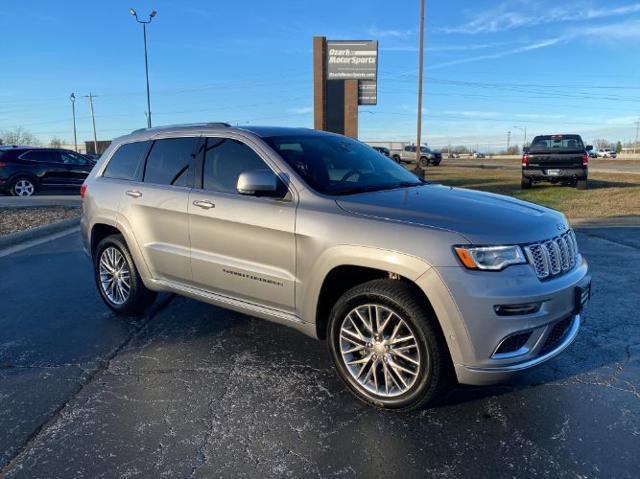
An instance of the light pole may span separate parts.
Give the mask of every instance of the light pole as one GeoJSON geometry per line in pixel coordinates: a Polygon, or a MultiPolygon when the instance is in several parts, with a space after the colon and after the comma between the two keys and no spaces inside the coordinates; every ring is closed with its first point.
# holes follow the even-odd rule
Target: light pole
{"type": "Polygon", "coordinates": [[[524,132],[524,134],[523,149],[526,145],[527,139],[527,130],[526,126],[524,127],[516,126],[511,127],[514,128],[524,132]]]}
{"type": "Polygon", "coordinates": [[[98,155],[97,138],[95,119],[95,115],[93,105],[93,99],[97,97],[95,96],[90,93],[88,94],[90,95],[85,95],[84,98],[87,98],[89,102],[92,119],[93,128],[94,140],[94,154],[98,155]]]}
{"type": "Polygon", "coordinates": [[[76,98],[74,93],[72,92],[70,95],[70,101],[72,105],[73,124],[74,140],[74,144],[75,152],[78,152],[77,141],[76,125],[75,106],[75,100],[76,98]]]}
{"type": "Polygon", "coordinates": [[[147,37],[146,28],[147,24],[151,23],[152,19],[157,15],[157,11],[153,10],[149,15],[148,21],[139,20],[137,13],[133,8],[129,8],[129,13],[134,16],[137,22],[143,24],[144,50],[146,78],[147,106],[147,125],[150,129],[152,125],[151,116],[150,98],[149,75],[148,62],[147,47],[147,37]]]}
{"type": "Polygon", "coordinates": [[[421,139],[422,117],[423,71],[424,31],[424,20],[425,0],[420,0],[419,39],[419,60],[418,83],[418,106],[417,129],[416,155],[417,169],[419,176],[424,177],[424,172],[421,167],[420,163],[421,149],[421,139]]]}

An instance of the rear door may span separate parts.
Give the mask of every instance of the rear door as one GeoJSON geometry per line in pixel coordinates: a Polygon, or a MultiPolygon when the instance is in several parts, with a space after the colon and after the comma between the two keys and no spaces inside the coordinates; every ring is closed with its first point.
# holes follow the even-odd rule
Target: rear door
{"type": "Polygon", "coordinates": [[[187,204],[195,173],[197,152],[200,141],[199,136],[155,139],[147,151],[142,174],[137,181],[127,184],[122,194],[119,211],[122,218],[128,222],[152,275],[156,279],[189,283],[191,278],[188,212],[187,204]]]}
{"type": "Polygon", "coordinates": [[[33,169],[39,181],[42,186],[62,186],[66,184],[69,172],[66,166],[63,162],[60,154],[58,150],[34,149],[21,154],[19,159],[26,160],[25,167],[29,168],[29,165],[33,169]]]}
{"type": "Polygon", "coordinates": [[[283,310],[293,311],[295,287],[295,225],[296,201],[289,195],[284,199],[240,195],[236,189],[238,177],[242,171],[272,169],[267,159],[246,143],[226,137],[208,137],[206,143],[200,187],[192,190],[189,203],[192,267],[194,285],[204,290],[264,304],[268,304],[283,310]]]}

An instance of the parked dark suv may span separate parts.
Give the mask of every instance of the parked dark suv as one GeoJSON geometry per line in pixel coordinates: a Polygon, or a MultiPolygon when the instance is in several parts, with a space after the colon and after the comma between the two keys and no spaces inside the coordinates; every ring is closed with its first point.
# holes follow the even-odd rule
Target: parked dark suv
{"type": "Polygon", "coordinates": [[[7,192],[15,196],[30,196],[42,189],[61,189],[74,188],[79,189],[95,163],[90,158],[72,151],[63,149],[13,146],[0,147],[0,191],[7,192]]]}

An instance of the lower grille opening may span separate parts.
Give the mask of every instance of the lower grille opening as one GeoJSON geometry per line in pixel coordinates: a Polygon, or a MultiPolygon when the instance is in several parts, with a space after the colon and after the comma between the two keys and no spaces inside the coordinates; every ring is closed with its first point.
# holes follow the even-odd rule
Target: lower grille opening
{"type": "Polygon", "coordinates": [[[504,340],[502,342],[497,349],[493,355],[499,355],[512,353],[522,348],[527,342],[531,336],[531,332],[524,332],[526,333],[521,333],[510,336],[504,340]]]}
{"type": "Polygon", "coordinates": [[[573,317],[569,317],[561,321],[554,325],[551,331],[546,339],[544,344],[541,350],[541,354],[544,354],[548,352],[553,350],[565,337],[567,333],[570,328],[573,321],[573,317]]]}

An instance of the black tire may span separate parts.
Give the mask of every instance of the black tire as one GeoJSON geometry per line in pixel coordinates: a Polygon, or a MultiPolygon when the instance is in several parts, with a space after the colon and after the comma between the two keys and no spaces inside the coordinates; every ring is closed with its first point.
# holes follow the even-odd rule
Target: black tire
{"type": "Polygon", "coordinates": [[[429,166],[429,161],[427,157],[421,157],[419,161],[419,165],[424,168],[429,166]]]}
{"type": "Polygon", "coordinates": [[[401,162],[401,159],[399,155],[393,155],[392,159],[396,162],[399,163],[401,162]]]}
{"type": "Polygon", "coordinates": [[[434,161],[433,164],[435,166],[439,166],[441,162],[439,161],[434,161]]]}
{"type": "MultiPolygon", "coordinates": [[[[418,295],[410,284],[397,280],[380,279],[368,282],[350,289],[335,304],[330,315],[328,327],[328,348],[338,374],[355,396],[366,403],[380,408],[405,411],[417,409],[441,399],[452,383],[453,374],[451,361],[446,344],[433,313],[426,307],[424,299],[418,295]],[[396,396],[388,397],[370,391],[356,381],[351,374],[341,351],[341,327],[347,320],[347,316],[354,308],[369,304],[379,305],[393,312],[405,322],[415,339],[420,358],[425,358],[417,368],[416,379],[407,390],[396,396]]],[[[388,326],[380,339],[388,342],[390,334],[388,326]]],[[[380,378],[384,370],[377,369],[373,374],[380,378]]],[[[376,368],[387,368],[378,361],[376,368]]],[[[385,365],[389,354],[384,354],[385,365]]]]}
{"type": "Polygon", "coordinates": [[[576,183],[576,188],[579,190],[586,190],[588,187],[588,180],[586,179],[582,180],[577,180],[576,183]]]}
{"type": "Polygon", "coordinates": [[[526,178],[523,177],[521,180],[521,189],[530,189],[532,186],[532,182],[530,179],[526,178]]]}
{"type": "Polygon", "coordinates": [[[10,194],[13,196],[26,196],[26,197],[34,195],[38,190],[38,186],[37,181],[30,177],[26,176],[20,176],[11,181],[10,194]]]}
{"type": "Polygon", "coordinates": [[[112,235],[101,240],[97,247],[93,258],[94,268],[94,276],[99,293],[106,305],[116,313],[125,316],[131,316],[140,315],[147,307],[151,305],[156,298],[157,294],[144,286],[124,239],[121,235],[112,235]],[[100,268],[100,262],[104,252],[110,248],[115,248],[121,255],[129,271],[129,284],[130,286],[128,296],[123,302],[118,303],[111,299],[102,284],[100,268]]]}

